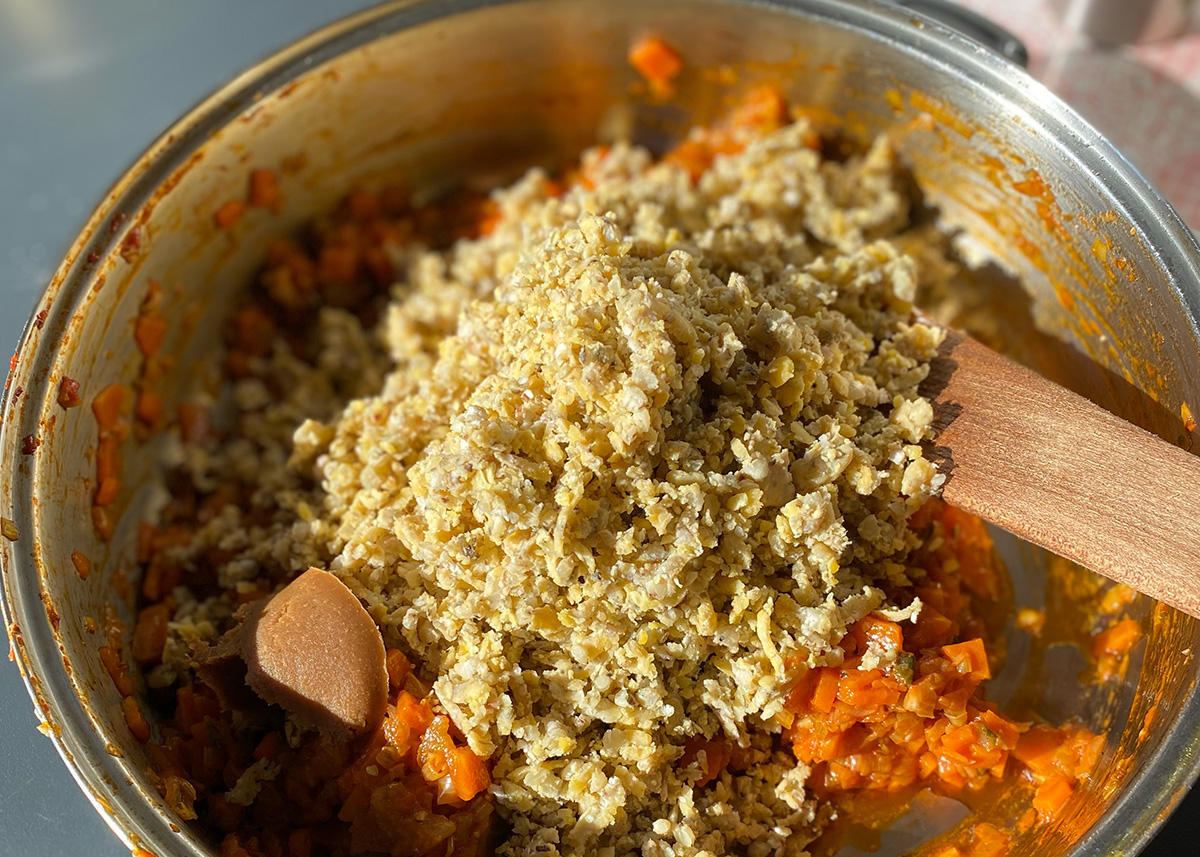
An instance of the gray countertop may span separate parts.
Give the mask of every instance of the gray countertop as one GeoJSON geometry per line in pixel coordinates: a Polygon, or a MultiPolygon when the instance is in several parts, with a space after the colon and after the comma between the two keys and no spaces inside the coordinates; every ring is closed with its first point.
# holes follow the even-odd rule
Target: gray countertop
{"type": "MultiPolygon", "coordinates": [[[[157,135],[193,104],[245,68],[317,27],[369,4],[363,0],[104,0],[0,0],[0,296],[0,353],[15,349],[24,321],[89,212],[114,180],[157,135]]],[[[129,854],[84,797],[48,739],[38,734],[30,699],[12,662],[0,657],[0,857],[120,857],[129,854]]]]}
{"type": "MultiPolygon", "coordinates": [[[[24,321],[93,204],[141,150],[187,108],[242,69],[324,23],[369,4],[358,0],[173,0],[167,3],[131,0],[0,0],[0,290],[6,307],[0,313],[0,352],[15,348],[24,321]]],[[[128,854],[80,792],[49,740],[37,734],[31,704],[14,665],[0,658],[0,857],[118,856],[128,854]]],[[[1194,795],[1146,854],[1157,857],[1200,853],[1190,832],[1200,817],[1200,801],[1194,795]]]]}

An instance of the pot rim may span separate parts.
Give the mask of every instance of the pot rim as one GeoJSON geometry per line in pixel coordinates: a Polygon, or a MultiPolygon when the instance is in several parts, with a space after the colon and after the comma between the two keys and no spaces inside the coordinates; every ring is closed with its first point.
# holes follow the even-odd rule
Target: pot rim
{"type": "MultiPolygon", "coordinates": [[[[40,594],[46,573],[36,549],[30,457],[16,454],[20,437],[36,431],[42,403],[52,394],[48,371],[73,307],[87,294],[102,266],[87,260],[108,259],[121,245],[143,207],[152,200],[163,182],[208,144],[210,137],[261,99],[336,56],[403,29],[476,10],[532,0],[393,0],[332,22],[253,65],[194,106],[147,147],[104,196],[73,243],[24,326],[0,406],[0,450],[0,514],[14,522],[22,534],[18,541],[0,540],[0,560],[3,566],[0,611],[35,711],[81,789],[116,834],[130,849],[145,848],[156,854],[177,853],[181,844],[197,855],[207,853],[202,841],[186,825],[182,831],[171,830],[172,815],[156,798],[133,786],[129,764],[108,754],[98,740],[95,720],[74,691],[40,594]],[[9,388],[23,388],[25,397],[9,399],[9,388]]],[[[716,5],[744,6],[818,19],[858,32],[919,57],[946,74],[964,76],[1027,110],[1052,131],[1059,149],[1083,171],[1108,177],[1104,183],[1136,225],[1167,274],[1194,335],[1200,338],[1200,246],[1184,222],[1146,178],[1093,127],[1018,66],[937,21],[880,0],[706,0],[716,5]]],[[[1195,686],[1179,707],[1177,724],[1113,805],[1072,848],[1073,857],[1137,853],[1148,843],[1200,774],[1200,686],[1195,686]]]]}

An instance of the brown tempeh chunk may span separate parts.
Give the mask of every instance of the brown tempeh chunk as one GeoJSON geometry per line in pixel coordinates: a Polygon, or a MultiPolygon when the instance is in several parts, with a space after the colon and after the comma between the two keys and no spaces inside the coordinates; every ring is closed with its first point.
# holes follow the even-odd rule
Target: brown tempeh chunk
{"type": "Polygon", "coordinates": [[[385,650],[379,630],[355,596],[335,575],[312,567],[250,615],[242,631],[241,650],[247,666],[246,683],[264,700],[282,706],[301,724],[315,727],[333,738],[370,732],[379,726],[386,712],[388,683],[385,665],[385,650]]]}

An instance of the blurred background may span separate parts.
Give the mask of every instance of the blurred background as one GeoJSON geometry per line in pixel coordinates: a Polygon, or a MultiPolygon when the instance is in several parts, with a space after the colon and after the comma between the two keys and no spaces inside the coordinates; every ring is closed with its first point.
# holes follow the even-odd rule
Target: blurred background
{"type": "MultiPolygon", "coordinates": [[[[0,352],[14,350],[24,323],[58,263],[94,205],[123,170],[169,124],[209,92],[261,58],[327,22],[370,4],[361,0],[210,0],[166,3],[147,0],[0,0],[0,303],[0,352]]],[[[1113,140],[1194,228],[1200,226],[1200,30],[1191,0],[963,0],[963,5],[992,18],[1018,36],[1029,49],[1031,71],[1113,140]]],[[[123,857],[128,853],[80,792],[49,740],[38,734],[30,700],[13,663],[0,658],[0,857],[123,857]]],[[[1171,857],[1200,854],[1200,791],[1194,791],[1148,850],[1145,857],[1171,857]]]]}

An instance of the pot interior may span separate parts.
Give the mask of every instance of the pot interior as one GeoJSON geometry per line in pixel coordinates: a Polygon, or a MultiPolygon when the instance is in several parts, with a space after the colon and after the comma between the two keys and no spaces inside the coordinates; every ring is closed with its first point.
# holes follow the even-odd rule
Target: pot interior
{"type": "MultiPolygon", "coordinates": [[[[157,854],[212,853],[160,800],[146,775],[147,757],[122,720],[119,696],[97,655],[107,615],[132,626],[138,525],[162,501],[161,438],[128,438],[123,447],[124,477],[115,536],[101,542],[91,523],[97,425],[88,406],[63,411],[55,402],[62,377],[79,380],[85,404],[110,382],[132,382],[141,363],[132,335],[135,316],[152,280],[163,288],[168,411],[195,389],[239,295],[251,280],[271,238],[289,235],[352,189],[401,182],[427,198],[458,185],[495,186],[533,165],[563,165],[590,144],[628,137],[661,151],[693,125],[717,119],[749,86],[771,81],[848,147],[888,132],[919,193],[981,271],[966,286],[971,319],[984,319],[1021,360],[1136,423],[1188,447],[1192,438],[1180,412],[1199,403],[1195,246],[1183,228],[1123,162],[1111,160],[1101,139],[1012,68],[934,26],[868,3],[799,2],[792,4],[612,0],[604,4],[551,0],[507,3],[399,3],[333,26],[234,82],[161,139],[101,207],[51,287],[46,314],[26,332],[4,423],[6,511],[21,533],[8,547],[6,588],[17,647],[42,711],[79,778],[126,841],[157,854]],[[650,95],[625,59],[630,42],[651,31],[677,45],[687,65],[672,99],[650,95]],[[212,213],[227,200],[241,198],[254,168],[270,168],[280,176],[282,210],[249,209],[232,230],[215,229],[212,213]],[[72,568],[75,549],[90,557],[95,570],[85,581],[72,568]],[[33,456],[14,453],[30,433],[41,442],[33,456]]],[[[1008,665],[992,694],[1058,722],[1072,716],[1109,735],[1108,748],[1091,785],[1073,797],[1063,822],[1018,840],[1012,855],[1101,854],[1134,848],[1184,790],[1197,732],[1194,661],[1187,656],[1200,635],[1196,621],[1144,599],[1129,609],[1148,632],[1119,682],[1080,682],[1088,663],[1075,645],[1053,645],[1033,654],[1027,637],[1010,628],[1008,665]]],[[[1067,640],[1086,636],[1080,597],[1094,580],[1007,536],[997,534],[1020,604],[1047,607],[1067,640]]],[[[883,836],[884,853],[897,853],[958,819],[953,808],[928,806],[883,836]]],[[[980,816],[1012,814],[1000,794],[980,816]]]]}

